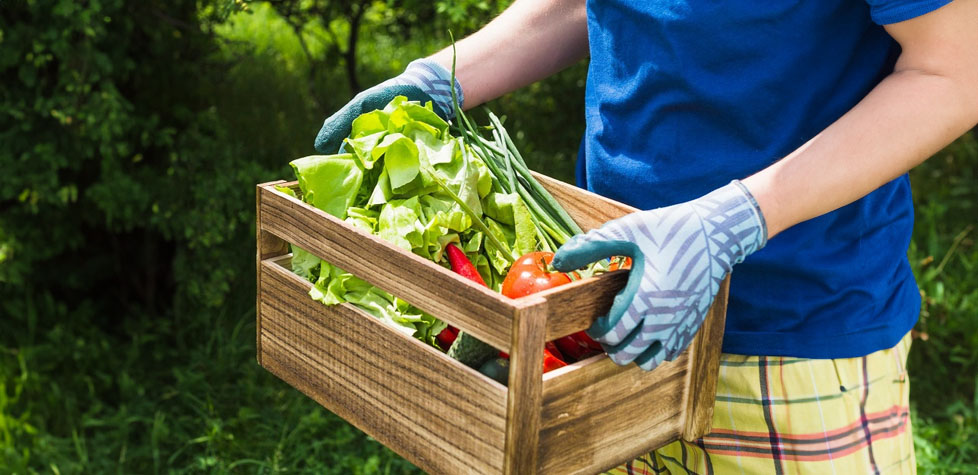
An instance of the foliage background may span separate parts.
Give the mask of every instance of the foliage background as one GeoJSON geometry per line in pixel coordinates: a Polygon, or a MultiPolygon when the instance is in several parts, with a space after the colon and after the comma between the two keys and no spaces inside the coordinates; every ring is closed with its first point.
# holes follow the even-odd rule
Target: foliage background
{"type": "MultiPolygon", "coordinates": [[[[0,325],[0,473],[310,472],[367,474],[416,472],[414,467],[256,366],[254,358],[254,184],[289,176],[287,161],[313,152],[312,142],[321,120],[359,90],[400,72],[407,63],[446,44],[449,27],[459,36],[474,30],[509,3],[492,1],[330,0],[275,1],[187,0],[0,0],[0,325]]],[[[978,220],[978,145],[972,132],[912,172],[918,219],[910,252],[925,300],[911,362],[912,396],[918,464],[925,473],[969,472],[978,462],[978,293],[976,227],[978,220]]],[[[497,100],[489,107],[506,116],[532,167],[570,182],[582,125],[584,64],[580,64],[548,80],[497,100]]]]}

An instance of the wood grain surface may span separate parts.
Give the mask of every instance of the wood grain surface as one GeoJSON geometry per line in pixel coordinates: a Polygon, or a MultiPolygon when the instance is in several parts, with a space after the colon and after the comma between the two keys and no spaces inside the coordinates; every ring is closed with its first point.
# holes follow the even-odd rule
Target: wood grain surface
{"type": "Polygon", "coordinates": [[[264,323],[261,335],[264,367],[304,393],[429,473],[501,473],[503,469],[507,408],[507,389],[423,343],[393,330],[381,321],[346,304],[328,307],[308,298],[309,283],[274,262],[264,261],[261,265],[261,312],[264,323]]]}
{"type": "Polygon", "coordinates": [[[685,391],[687,396],[684,415],[682,438],[686,440],[694,440],[708,433],[711,429],[720,358],[722,351],[722,344],[731,275],[724,280],[704,322],[687,351],[690,357],[690,364],[685,391]]]}
{"type": "MultiPolygon", "coordinates": [[[[288,252],[288,243],[263,230],[261,222],[261,191],[263,187],[272,187],[286,182],[283,180],[278,180],[261,184],[256,187],[256,246],[257,250],[256,257],[256,308],[260,308],[261,304],[261,261],[269,257],[288,252]]],[[[261,363],[262,354],[261,347],[261,330],[262,324],[261,313],[257,311],[256,320],[256,357],[260,365],[261,363]]]]}
{"type": "Polygon", "coordinates": [[[547,327],[546,340],[549,341],[588,328],[599,317],[607,315],[615,296],[625,285],[628,275],[628,271],[615,271],[546,290],[534,295],[547,299],[547,327]]]}
{"type": "Polygon", "coordinates": [[[646,372],[633,365],[620,367],[606,357],[594,359],[577,368],[544,381],[542,421],[538,473],[594,473],[614,466],[674,440],[679,436],[681,417],[685,400],[683,392],[688,358],[684,353],[674,361],[665,363],[652,372],[646,372]]]}
{"type": "Polygon", "coordinates": [[[625,215],[637,210],[637,209],[563,182],[534,172],[534,175],[538,180],[558,201],[585,232],[598,227],[608,221],[625,215]]]}
{"type": "Polygon", "coordinates": [[[505,463],[503,473],[510,475],[533,473],[536,467],[541,420],[542,394],[542,372],[545,329],[546,323],[546,301],[540,297],[530,296],[523,301],[528,305],[518,310],[514,318],[512,351],[510,355],[510,364],[505,463]]]}
{"type": "Polygon", "coordinates": [[[268,187],[262,187],[260,207],[263,229],[291,243],[300,247],[433,315],[466,331],[483,341],[507,352],[511,343],[512,317],[517,307],[512,300],[461,277],[449,270],[421,257],[405,251],[382,239],[359,230],[316,208],[268,187]]]}

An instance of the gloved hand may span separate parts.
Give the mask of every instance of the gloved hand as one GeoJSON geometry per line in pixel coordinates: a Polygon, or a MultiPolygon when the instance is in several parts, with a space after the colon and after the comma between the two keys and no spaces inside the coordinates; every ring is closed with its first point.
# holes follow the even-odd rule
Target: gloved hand
{"type": "MultiPolygon", "coordinates": [[[[350,134],[352,121],[364,113],[383,108],[396,96],[406,96],[408,100],[419,101],[423,104],[429,101],[433,102],[435,112],[447,121],[454,117],[454,107],[452,103],[451,72],[435,62],[425,58],[411,62],[402,74],[363,91],[358,94],[347,104],[338,111],[326,119],[315,141],[315,147],[318,152],[326,154],[337,153],[342,141],[350,134]]],[[[454,86],[460,109],[463,103],[463,93],[460,85],[456,79],[454,86]]]]}
{"type": "Polygon", "coordinates": [[[616,296],[608,315],[598,318],[587,333],[603,345],[612,360],[621,365],[634,361],[641,369],[652,370],[665,360],[672,360],[686,348],[701,325],[723,279],[734,266],[765,245],[767,233],[764,219],[755,200],[741,183],[737,180],[695,200],[667,207],[633,213],[608,222],[598,229],[574,237],[557,251],[551,265],[564,273],[610,256],[622,255],[632,257],[632,266],[626,287],[616,296]]]}

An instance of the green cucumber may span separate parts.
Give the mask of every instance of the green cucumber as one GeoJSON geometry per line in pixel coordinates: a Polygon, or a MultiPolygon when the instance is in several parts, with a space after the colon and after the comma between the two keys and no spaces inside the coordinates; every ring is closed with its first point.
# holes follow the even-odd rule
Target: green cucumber
{"type": "Polygon", "coordinates": [[[498,350],[468,334],[464,331],[460,331],[457,337],[447,352],[448,356],[459,361],[468,366],[477,369],[490,358],[498,353],[498,350]]]}
{"type": "Polygon", "coordinates": [[[479,368],[479,372],[488,377],[504,385],[508,385],[509,365],[509,360],[501,357],[497,357],[486,362],[479,368]]]}

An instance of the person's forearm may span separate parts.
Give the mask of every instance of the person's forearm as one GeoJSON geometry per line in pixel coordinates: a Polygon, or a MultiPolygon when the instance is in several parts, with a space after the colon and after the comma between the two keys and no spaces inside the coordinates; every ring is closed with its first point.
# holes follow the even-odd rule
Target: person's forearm
{"type": "MultiPolygon", "coordinates": [[[[793,225],[849,204],[902,174],[923,161],[975,125],[978,120],[978,65],[972,48],[975,42],[969,41],[953,48],[965,54],[964,59],[935,52],[927,46],[939,47],[942,41],[962,41],[962,37],[952,38],[937,37],[924,42],[924,47],[906,46],[895,71],[850,111],[803,146],[775,164],[742,181],[754,196],[765,218],[770,238],[793,225]]],[[[969,19],[968,23],[978,31],[978,23],[969,19]]],[[[966,33],[963,40],[972,39],[977,35],[966,33]]],[[[970,2],[955,2],[946,8],[970,2]]],[[[972,15],[977,10],[968,6],[972,15]]],[[[898,28],[896,38],[901,40],[898,28]]]]}
{"type": "MultiPolygon", "coordinates": [[[[456,76],[464,92],[464,108],[471,108],[550,75],[587,56],[588,47],[585,0],[518,0],[498,17],[474,34],[458,42],[456,46],[457,53],[456,76]]],[[[450,46],[430,57],[450,71],[452,66],[452,47],[450,46]]]]}
{"type": "Polygon", "coordinates": [[[770,237],[791,226],[851,203],[919,164],[975,124],[976,105],[970,110],[947,80],[913,71],[896,73],[885,80],[855,108],[806,144],[782,160],[743,181],[758,202],[766,221],[770,237]]]}

